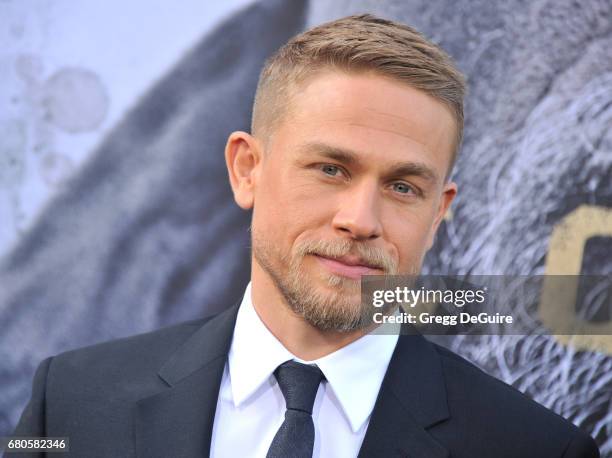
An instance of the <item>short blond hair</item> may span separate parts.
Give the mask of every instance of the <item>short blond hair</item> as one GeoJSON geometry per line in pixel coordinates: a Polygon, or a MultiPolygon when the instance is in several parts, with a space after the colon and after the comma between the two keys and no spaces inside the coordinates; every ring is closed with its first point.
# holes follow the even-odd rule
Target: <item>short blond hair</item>
{"type": "Polygon", "coordinates": [[[466,90],[465,79],[452,60],[440,47],[426,39],[422,34],[409,26],[367,14],[350,16],[320,25],[294,37],[267,60],[260,76],[254,103],[251,130],[254,135],[267,141],[286,113],[295,88],[308,78],[325,70],[338,70],[348,72],[373,72],[396,80],[423,91],[449,107],[456,121],[456,133],[451,167],[454,161],[462,140],[464,123],[463,102],[466,90]]]}

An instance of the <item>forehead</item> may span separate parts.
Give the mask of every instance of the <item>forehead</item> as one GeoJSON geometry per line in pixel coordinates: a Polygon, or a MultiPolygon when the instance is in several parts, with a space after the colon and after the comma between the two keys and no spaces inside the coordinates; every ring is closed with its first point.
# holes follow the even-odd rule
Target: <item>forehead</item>
{"type": "Polygon", "coordinates": [[[329,71],[316,76],[294,88],[286,115],[277,132],[280,140],[291,143],[317,142],[330,143],[355,151],[384,152],[387,159],[399,159],[390,157],[404,154],[416,156],[442,168],[448,166],[453,150],[456,125],[452,113],[446,105],[425,93],[395,80],[371,73],[349,74],[338,71],[329,71]]]}

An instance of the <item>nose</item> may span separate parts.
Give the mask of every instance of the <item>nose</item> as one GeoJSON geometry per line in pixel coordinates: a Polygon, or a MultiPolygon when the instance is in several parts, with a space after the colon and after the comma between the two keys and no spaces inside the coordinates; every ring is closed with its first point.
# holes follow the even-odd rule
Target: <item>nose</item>
{"type": "Polygon", "coordinates": [[[382,227],[379,215],[378,203],[377,184],[373,182],[364,182],[359,185],[346,190],[339,203],[339,209],[335,215],[332,224],[333,228],[344,236],[348,236],[356,240],[372,240],[381,236],[382,232],[382,227]]]}

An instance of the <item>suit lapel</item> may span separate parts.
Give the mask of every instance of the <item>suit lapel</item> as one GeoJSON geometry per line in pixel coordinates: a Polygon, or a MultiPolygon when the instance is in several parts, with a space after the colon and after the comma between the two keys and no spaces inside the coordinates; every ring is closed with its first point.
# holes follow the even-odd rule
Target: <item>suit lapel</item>
{"type": "Polygon", "coordinates": [[[169,386],[166,390],[138,401],[134,408],[135,433],[137,457],[184,457],[209,456],[213,425],[220,385],[230,345],[239,304],[210,319],[183,344],[162,367],[158,374],[169,386]]]}
{"type": "Polygon", "coordinates": [[[409,331],[404,327],[384,378],[359,455],[360,458],[373,457],[443,458],[448,456],[448,450],[433,438],[426,429],[449,418],[445,385],[440,357],[432,345],[420,335],[404,335],[409,331]]]}

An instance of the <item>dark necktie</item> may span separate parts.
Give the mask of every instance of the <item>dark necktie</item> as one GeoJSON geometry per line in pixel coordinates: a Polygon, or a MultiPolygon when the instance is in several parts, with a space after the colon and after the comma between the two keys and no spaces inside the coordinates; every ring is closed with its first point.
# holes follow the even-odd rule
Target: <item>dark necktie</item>
{"type": "Polygon", "coordinates": [[[324,376],[318,367],[304,364],[293,361],[287,361],[279,366],[274,373],[285,399],[287,409],[285,413],[285,419],[276,434],[267,453],[267,458],[312,458],[315,432],[313,420],[311,415],[315,397],[320,383],[324,376]]]}

